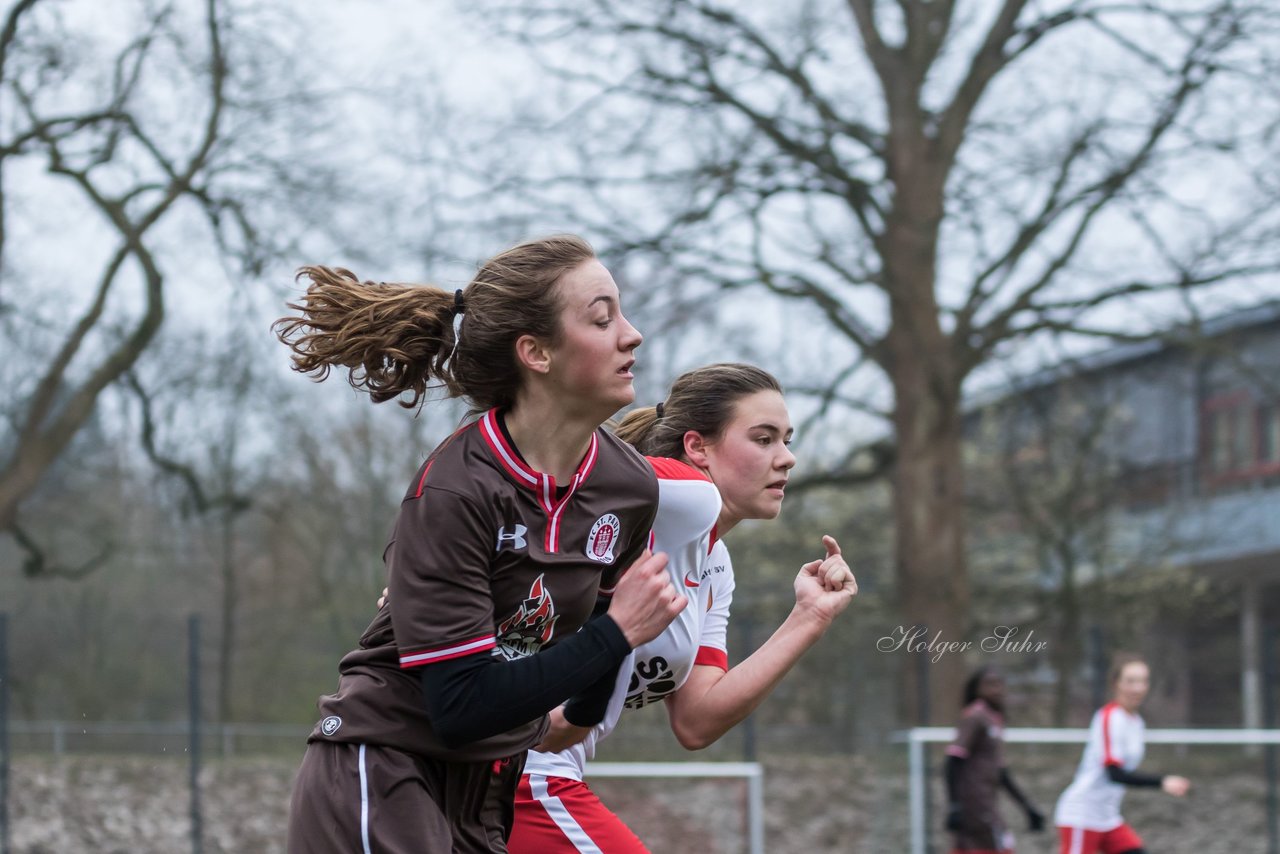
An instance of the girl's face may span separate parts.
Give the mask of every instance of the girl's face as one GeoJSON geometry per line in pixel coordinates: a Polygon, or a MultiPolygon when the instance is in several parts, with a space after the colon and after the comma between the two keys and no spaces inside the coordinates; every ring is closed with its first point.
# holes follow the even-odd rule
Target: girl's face
{"type": "Polygon", "coordinates": [[[1005,691],[1005,683],[1002,675],[995,671],[988,671],[980,678],[977,688],[978,696],[996,709],[1002,709],[1005,691]]]}
{"type": "Polygon", "coordinates": [[[686,451],[690,461],[707,472],[719,490],[723,504],[719,525],[721,535],[742,519],[774,519],[780,511],[788,476],[795,463],[795,458],[788,447],[793,431],[783,396],[776,391],[763,390],[744,397],[735,404],[732,417],[720,436],[710,441],[691,431],[686,437],[686,451]]]}
{"type": "Polygon", "coordinates": [[[1149,690],[1149,668],[1144,662],[1132,662],[1123,666],[1115,686],[1116,701],[1125,708],[1130,711],[1137,709],[1143,701],[1149,690]]]}
{"type": "Polygon", "coordinates": [[[631,369],[635,362],[634,351],[643,340],[641,335],[626,319],[621,312],[619,291],[610,273],[598,260],[590,259],[564,274],[557,284],[561,306],[561,335],[555,346],[548,348],[548,379],[558,400],[569,410],[588,410],[602,421],[635,399],[631,369]]]}

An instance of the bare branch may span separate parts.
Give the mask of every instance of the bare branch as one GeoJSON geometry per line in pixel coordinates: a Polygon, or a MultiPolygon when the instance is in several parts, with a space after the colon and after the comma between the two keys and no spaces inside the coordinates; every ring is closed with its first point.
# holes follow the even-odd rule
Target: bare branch
{"type": "Polygon", "coordinates": [[[66,371],[88,335],[95,327],[102,316],[108,296],[124,262],[129,257],[129,248],[121,247],[113,256],[104,270],[96,291],[95,298],[65,339],[62,346],[37,384],[35,393],[28,407],[25,422],[19,434],[19,447],[36,440],[55,400],[63,390],[66,371]]]}
{"type": "MultiPolygon", "coordinates": [[[[1212,18],[1184,58],[1176,87],[1161,106],[1152,125],[1135,151],[1105,177],[1078,193],[1068,206],[1086,204],[1064,247],[1058,251],[1038,277],[1018,292],[1005,308],[975,331],[981,340],[976,345],[970,340],[954,342],[960,350],[960,362],[965,373],[985,358],[992,348],[1009,336],[1015,318],[1034,308],[1036,297],[1054,282],[1058,274],[1070,261],[1081,244],[1094,219],[1126,186],[1150,160],[1158,144],[1174,124],[1193,94],[1203,87],[1216,70],[1210,58],[1202,55],[1206,42],[1217,46],[1230,36],[1229,31],[1219,32],[1220,20],[1212,18]]],[[[1054,328],[1058,321],[1053,321],[1047,328],[1054,328]]]]}
{"type": "Polygon", "coordinates": [[[1060,163],[1041,208],[1020,230],[1007,249],[977,275],[964,305],[957,315],[957,339],[968,340],[975,314],[984,306],[989,298],[1000,287],[987,288],[986,284],[999,271],[1010,271],[1054,222],[1081,200],[1083,193],[1064,201],[1062,195],[1069,181],[1074,166],[1090,148],[1090,142],[1099,129],[1095,126],[1091,126],[1076,136],[1060,163]]]}
{"type": "Polygon", "coordinates": [[[18,24],[21,17],[37,4],[41,0],[19,0],[10,10],[6,18],[4,26],[0,31],[0,80],[4,79],[4,71],[9,49],[16,36],[18,24]]]}
{"type": "MultiPolygon", "coordinates": [[[[763,136],[767,138],[801,170],[815,169],[838,182],[845,196],[855,208],[874,202],[870,186],[864,181],[846,171],[828,144],[821,148],[816,148],[785,132],[775,117],[764,114],[747,103],[734,92],[720,83],[707,55],[704,51],[698,57],[698,70],[702,76],[702,89],[714,103],[729,107],[749,121],[763,136]]],[[[644,72],[657,83],[673,87],[688,85],[686,78],[647,67],[644,72]]]]}
{"type": "Polygon", "coordinates": [[[207,494],[194,468],[162,454],[155,444],[155,423],[152,411],[152,398],[142,385],[135,372],[129,370],[124,377],[126,386],[132,390],[139,401],[142,418],[142,430],[141,441],[148,458],[163,472],[180,480],[186,488],[196,514],[203,514],[219,508],[224,508],[233,516],[252,508],[253,496],[239,494],[233,491],[213,496],[207,494]]]}
{"type": "Polygon", "coordinates": [[[882,341],[878,339],[868,323],[842,301],[808,276],[795,271],[789,272],[779,271],[765,261],[759,238],[760,230],[757,224],[755,241],[753,246],[754,270],[759,284],[778,296],[808,301],[817,306],[834,328],[850,340],[870,359],[882,364],[887,355],[882,341]]]}
{"type": "Polygon", "coordinates": [[[791,83],[793,87],[814,110],[827,126],[860,143],[877,156],[883,156],[884,141],[881,135],[863,123],[852,121],[838,113],[830,102],[820,94],[800,64],[786,61],[763,35],[742,18],[727,10],[704,6],[698,9],[711,20],[730,26],[759,49],[765,59],[763,68],[791,83]]]}
{"type": "MultiPolygon", "coordinates": [[[[0,160],[8,156],[24,153],[27,145],[33,141],[51,139],[57,140],[71,136],[84,129],[105,123],[116,123],[128,121],[127,115],[115,109],[109,109],[73,116],[60,116],[38,121],[29,110],[28,115],[34,123],[22,133],[7,142],[0,145],[0,160]]],[[[25,106],[29,106],[29,99],[23,98],[25,106]]]]}
{"type": "MultiPolygon", "coordinates": [[[[0,29],[0,83],[6,82],[5,69],[9,48],[16,37],[19,21],[39,0],[19,0],[10,10],[6,17],[3,29],[0,29]]],[[[7,231],[4,198],[4,160],[9,152],[4,148],[0,148],[0,274],[3,274],[3,262],[7,231]]]]}
{"type": "MultiPolygon", "coordinates": [[[[49,172],[70,178],[115,228],[125,241],[104,275],[93,303],[69,336],[49,372],[50,384],[37,391],[37,401],[16,449],[0,473],[0,529],[15,525],[17,508],[36,485],[42,473],[53,463],[91,414],[100,392],[131,368],[158,331],[165,315],[163,277],[150,250],[143,241],[144,235],[189,188],[193,177],[204,169],[218,137],[226,69],[220,38],[216,0],[207,0],[206,19],[211,54],[210,91],[211,103],[201,142],[181,173],[173,175],[161,198],[135,222],[131,220],[123,201],[106,197],[89,177],[88,170],[71,167],[62,155],[58,139],[44,131],[40,137],[50,153],[49,172]],[[51,411],[52,401],[61,394],[61,380],[70,361],[102,314],[105,296],[127,256],[137,260],[145,283],[145,309],[130,331],[96,363],[86,379],[66,397],[56,414],[51,411]]],[[[34,124],[38,126],[31,97],[17,90],[34,124]]]]}
{"type": "Polygon", "coordinates": [[[64,567],[52,562],[46,552],[27,531],[15,521],[6,528],[27,556],[23,564],[23,574],[29,578],[59,578],[71,580],[82,579],[106,564],[115,552],[115,545],[109,542],[95,555],[78,566],[72,567],[64,567]]]}
{"type": "MultiPolygon", "coordinates": [[[[1004,0],[999,12],[984,38],[984,42],[972,59],[967,73],[948,106],[942,112],[938,123],[937,144],[941,160],[945,165],[952,162],[964,137],[969,118],[989,83],[1008,61],[1004,48],[1017,31],[1017,21],[1027,0],[1004,0]]],[[[1033,38],[1038,39],[1042,33],[1033,38]]]]}
{"type": "Polygon", "coordinates": [[[877,27],[875,16],[875,0],[846,0],[856,21],[864,46],[864,50],[877,74],[886,94],[893,91],[894,80],[900,76],[903,70],[897,53],[884,42],[877,27]]]}

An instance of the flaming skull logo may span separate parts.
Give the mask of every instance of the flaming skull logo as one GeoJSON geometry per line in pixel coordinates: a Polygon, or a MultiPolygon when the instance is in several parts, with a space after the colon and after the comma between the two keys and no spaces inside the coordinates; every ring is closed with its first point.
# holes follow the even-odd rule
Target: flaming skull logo
{"type": "Polygon", "coordinates": [[[530,588],[528,596],[514,613],[500,624],[497,631],[499,652],[507,661],[535,654],[553,636],[555,624],[558,619],[553,601],[544,584],[544,575],[539,575],[530,588]]]}

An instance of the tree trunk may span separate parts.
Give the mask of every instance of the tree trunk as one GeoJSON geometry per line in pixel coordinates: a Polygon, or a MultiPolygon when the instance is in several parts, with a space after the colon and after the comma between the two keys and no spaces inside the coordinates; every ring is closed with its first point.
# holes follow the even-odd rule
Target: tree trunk
{"type": "Polygon", "coordinates": [[[1058,604],[1057,637],[1050,654],[1056,678],[1052,718],[1054,726],[1062,727],[1067,725],[1071,696],[1070,685],[1077,677],[1077,671],[1081,660],[1080,649],[1083,638],[1080,625],[1080,609],[1075,583],[1075,562],[1071,555],[1062,555],[1062,583],[1057,599],[1058,604]]]}
{"type": "MultiPolygon", "coordinates": [[[[942,643],[975,640],[967,637],[970,601],[965,562],[960,384],[952,343],[941,327],[935,292],[938,231],[942,220],[944,171],[930,157],[922,136],[911,134],[912,140],[898,140],[890,159],[890,173],[898,192],[880,246],[891,310],[891,325],[886,337],[887,365],[896,396],[893,417],[898,449],[894,475],[894,499],[897,595],[907,630],[926,628],[927,639],[942,643]]],[[[936,659],[930,654],[927,668],[920,669],[913,656],[904,657],[903,719],[915,723],[952,724],[966,675],[963,659],[955,652],[936,659]],[[922,697],[919,673],[927,673],[927,694],[922,697]]]]}
{"type": "Polygon", "coordinates": [[[34,491],[49,464],[44,459],[45,455],[28,454],[15,457],[11,465],[0,472],[0,530],[9,530],[18,522],[18,509],[23,501],[34,491]]]}
{"type": "MultiPolygon", "coordinates": [[[[908,633],[923,629],[922,642],[937,639],[939,643],[980,640],[968,636],[970,597],[965,564],[963,528],[964,521],[960,418],[955,405],[942,399],[929,387],[922,364],[912,368],[895,364],[894,381],[897,398],[895,412],[898,452],[894,476],[894,498],[897,594],[908,633]]],[[[953,723],[966,676],[965,659],[956,652],[936,659],[930,654],[927,672],[927,710],[923,708],[916,664],[905,658],[903,709],[906,721],[939,725],[953,723]]]]}

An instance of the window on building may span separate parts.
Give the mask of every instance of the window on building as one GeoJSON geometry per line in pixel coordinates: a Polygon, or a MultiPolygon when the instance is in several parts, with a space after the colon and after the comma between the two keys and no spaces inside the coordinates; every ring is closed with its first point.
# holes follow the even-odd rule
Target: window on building
{"type": "Polygon", "coordinates": [[[1259,461],[1264,464],[1280,465],[1280,402],[1273,401],[1258,407],[1258,440],[1259,461]]]}
{"type": "Polygon", "coordinates": [[[1202,469],[1213,486],[1224,486],[1266,476],[1280,474],[1280,400],[1259,400],[1247,392],[1236,392],[1208,399],[1202,406],[1202,469]]]}
{"type": "Polygon", "coordinates": [[[1221,410],[1214,412],[1207,413],[1205,418],[1208,443],[1208,468],[1210,474],[1219,475],[1231,470],[1231,446],[1228,440],[1230,434],[1228,423],[1232,415],[1230,411],[1221,410]]]}

